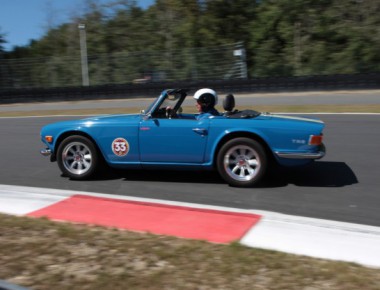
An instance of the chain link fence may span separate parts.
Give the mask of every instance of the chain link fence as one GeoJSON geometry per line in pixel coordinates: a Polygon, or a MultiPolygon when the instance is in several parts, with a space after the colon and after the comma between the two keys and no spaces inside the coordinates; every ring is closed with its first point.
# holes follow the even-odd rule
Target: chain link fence
{"type": "MultiPolygon", "coordinates": [[[[119,53],[94,55],[88,57],[89,82],[91,86],[155,82],[164,82],[188,80],[222,79],[247,79],[247,72],[245,50],[241,42],[214,47],[202,48],[185,48],[181,50],[163,51],[117,52],[119,53]]],[[[80,51],[77,56],[58,56],[42,58],[16,59],[6,59],[0,60],[0,89],[65,87],[82,86],[82,76],[80,51]]]]}

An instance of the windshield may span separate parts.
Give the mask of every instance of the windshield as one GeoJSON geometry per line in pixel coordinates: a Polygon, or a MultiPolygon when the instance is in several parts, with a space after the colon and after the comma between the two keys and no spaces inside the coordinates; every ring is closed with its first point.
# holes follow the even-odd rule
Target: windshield
{"type": "Polygon", "coordinates": [[[154,107],[160,102],[159,108],[165,108],[169,107],[174,108],[178,101],[181,97],[181,94],[177,92],[179,91],[173,90],[166,90],[161,93],[161,95],[144,111],[142,112],[146,114],[152,111],[153,109],[156,110],[154,107]]]}
{"type": "Polygon", "coordinates": [[[161,105],[160,108],[168,108],[166,107],[174,108],[177,102],[180,97],[180,95],[178,94],[168,94],[164,101],[161,105]]]}
{"type": "Polygon", "coordinates": [[[156,100],[152,102],[146,110],[145,110],[141,112],[146,113],[150,112],[153,108],[153,107],[157,102],[157,100],[162,98],[162,95],[166,93],[165,90],[156,100]]]}

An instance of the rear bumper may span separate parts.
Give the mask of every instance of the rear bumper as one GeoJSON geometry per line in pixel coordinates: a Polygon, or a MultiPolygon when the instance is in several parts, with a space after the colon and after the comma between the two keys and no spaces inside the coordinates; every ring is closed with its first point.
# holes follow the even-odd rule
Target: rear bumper
{"type": "Polygon", "coordinates": [[[324,157],[325,156],[325,152],[323,151],[318,151],[320,152],[312,153],[303,153],[285,152],[275,152],[275,153],[279,158],[292,159],[320,159],[324,157]]]}
{"type": "Polygon", "coordinates": [[[323,144],[319,147],[319,151],[311,153],[312,152],[292,152],[280,151],[276,151],[275,153],[279,158],[292,159],[309,159],[313,160],[320,159],[324,157],[326,153],[326,150],[324,144],[323,144]]]}

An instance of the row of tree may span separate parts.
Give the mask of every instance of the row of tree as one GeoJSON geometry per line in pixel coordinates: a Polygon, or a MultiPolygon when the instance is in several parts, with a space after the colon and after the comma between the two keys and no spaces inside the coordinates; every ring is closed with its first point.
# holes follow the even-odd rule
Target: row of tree
{"type": "Polygon", "coordinates": [[[92,56],[107,55],[116,53],[163,52],[161,62],[169,62],[174,52],[183,51],[196,48],[210,48],[227,44],[242,42],[246,50],[246,59],[249,77],[363,73],[363,72],[380,72],[380,1],[376,0],[218,0],[157,0],[147,9],[140,8],[135,1],[123,0],[111,1],[107,4],[94,0],[87,0],[84,13],[72,16],[70,22],[50,28],[41,39],[31,41],[29,45],[22,47],[14,47],[12,51],[5,52],[2,45],[6,40],[5,36],[0,34],[0,62],[5,59],[24,59],[54,57],[79,57],[78,23],[86,23],[88,55],[92,56]]]}

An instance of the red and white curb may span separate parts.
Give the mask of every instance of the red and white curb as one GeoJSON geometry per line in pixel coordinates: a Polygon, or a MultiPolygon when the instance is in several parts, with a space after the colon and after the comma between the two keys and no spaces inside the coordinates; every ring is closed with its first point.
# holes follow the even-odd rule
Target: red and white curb
{"type": "Polygon", "coordinates": [[[366,266],[380,267],[380,227],[370,226],[287,215],[271,212],[256,210],[243,210],[239,209],[160,200],[107,194],[40,188],[0,185],[0,212],[15,215],[23,215],[35,217],[45,216],[50,219],[100,225],[186,238],[206,240],[219,243],[228,243],[236,240],[247,246],[280,251],[295,254],[327,259],[358,263],[366,266]]]}

